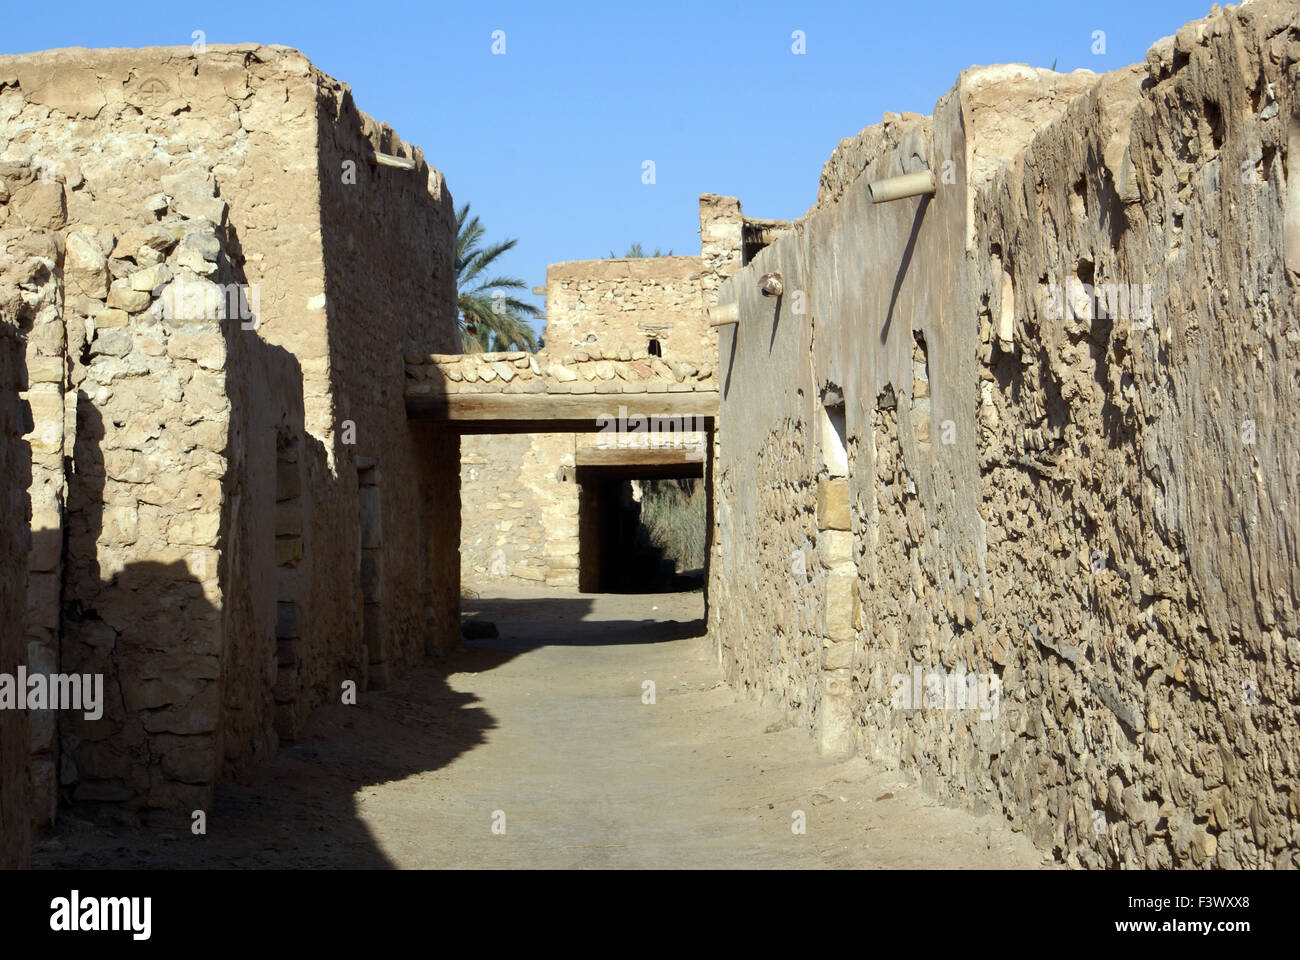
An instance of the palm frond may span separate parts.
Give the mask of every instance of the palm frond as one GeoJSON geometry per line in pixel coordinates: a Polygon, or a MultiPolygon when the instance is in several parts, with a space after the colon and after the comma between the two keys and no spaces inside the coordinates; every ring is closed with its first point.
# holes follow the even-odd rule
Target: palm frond
{"type": "Polygon", "coordinates": [[[538,335],[523,317],[541,315],[539,308],[504,292],[528,289],[526,283],[520,279],[490,272],[498,258],[516,247],[518,240],[513,238],[482,245],[486,230],[478,217],[470,214],[470,205],[467,201],[456,211],[457,237],[455,250],[462,350],[469,352],[480,352],[492,347],[537,350],[538,335]]]}

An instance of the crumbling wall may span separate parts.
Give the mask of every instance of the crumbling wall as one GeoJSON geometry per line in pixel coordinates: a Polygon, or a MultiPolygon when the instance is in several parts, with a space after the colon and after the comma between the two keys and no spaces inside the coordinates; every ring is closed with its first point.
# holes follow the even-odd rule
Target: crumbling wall
{"type": "MultiPolygon", "coordinates": [[[[442,174],[427,164],[421,152],[357,109],[347,86],[317,73],[319,145],[317,176],[320,192],[324,279],[320,304],[328,318],[329,428],[321,434],[336,481],[332,491],[312,490],[313,501],[336,495],[315,526],[316,536],[330,538],[331,550],[362,551],[361,581],[318,550],[311,574],[313,595],[327,589],[358,600],[353,615],[361,613],[368,683],[378,686],[425,654],[427,645],[444,651],[457,641],[457,627],[426,639],[424,606],[458,608],[458,516],[421,516],[419,489],[423,471],[436,471],[424,481],[455,490],[459,473],[454,436],[407,424],[403,354],[426,355],[454,350],[456,324],[453,201],[442,174]],[[412,159],[416,169],[406,170],[377,165],[375,152],[412,159]],[[421,577],[413,558],[422,558],[427,570],[439,571],[436,603],[429,597],[430,577],[421,577]],[[361,519],[340,529],[339,516],[361,519]]],[[[337,694],[341,680],[358,678],[349,646],[325,645],[310,653],[312,701],[337,694]]]]}
{"type": "MultiPolygon", "coordinates": [[[[700,282],[702,305],[706,309],[716,304],[718,292],[723,282],[742,266],[744,219],[739,199],[713,194],[703,194],[700,198],[699,213],[701,241],[701,260],[702,272],[700,282]]],[[[714,330],[706,343],[710,346],[716,346],[717,334],[714,330]]],[[[699,355],[699,359],[712,356],[712,352],[699,355]]]]}
{"type": "Polygon", "coordinates": [[[548,353],[557,354],[593,349],[615,355],[645,353],[651,340],[656,342],[663,358],[694,360],[711,355],[716,340],[706,324],[701,323],[705,308],[701,284],[704,268],[700,257],[672,256],[668,257],[575,261],[548,265],[547,276],[547,325],[544,339],[548,353]]]}
{"type": "Polygon", "coordinates": [[[820,205],[722,289],[721,302],[739,302],[741,323],[721,337],[722,433],[709,626],[727,673],[746,690],[777,699],[833,753],[856,751],[915,774],[932,793],[977,810],[999,810],[1040,845],[1073,863],[1097,866],[1290,866],[1300,835],[1295,768],[1300,741],[1294,714],[1297,586],[1295,499],[1297,340],[1287,228],[1294,8],[1266,1],[1220,12],[1152,48],[1146,66],[1091,79],[1000,67],[968,71],[929,117],[895,140],[887,130],[857,139],[882,151],[836,165],[820,205]],[[864,180],[908,172],[917,161],[953,172],[932,198],[870,206],[864,180]],[[808,298],[804,317],[758,296],[756,277],[775,268],[808,298]],[[831,467],[834,435],[843,432],[844,468],[831,467]],[[751,603],[755,583],[768,602],[751,603]]]}
{"type": "Polygon", "coordinates": [[[1300,842],[1300,736],[1295,717],[1299,578],[1296,541],[1298,394],[1295,270],[1300,263],[1287,257],[1288,174],[1295,118],[1296,9],[1287,3],[1238,6],[1186,26],[1148,51],[1141,98],[1132,105],[1128,75],[1106,79],[1036,138],[1022,166],[1007,167],[974,207],[980,243],[976,288],[1011,319],[981,342],[981,512],[991,517],[985,566],[991,582],[991,635],[1006,634],[1004,684],[1050,711],[1021,710],[1001,798],[1037,837],[1094,865],[1294,866],[1300,842]],[[1015,769],[1023,765],[1052,771],[1038,780],[1015,769]]]}
{"type": "MultiPolygon", "coordinates": [[[[27,495],[31,511],[32,549],[28,555],[27,600],[24,617],[25,664],[29,670],[46,674],[55,671],[58,660],[64,504],[67,490],[64,475],[66,421],[75,405],[69,405],[63,308],[64,238],[60,232],[67,222],[67,179],[48,166],[37,168],[24,163],[0,162],[0,239],[3,243],[4,265],[0,282],[1,312],[25,341],[26,375],[22,395],[31,416],[26,439],[30,452],[27,495]]],[[[47,710],[29,715],[32,758],[27,772],[29,800],[36,823],[52,822],[57,793],[55,715],[47,710]]],[[[83,251],[74,239],[70,267],[78,273],[83,251]]]]}

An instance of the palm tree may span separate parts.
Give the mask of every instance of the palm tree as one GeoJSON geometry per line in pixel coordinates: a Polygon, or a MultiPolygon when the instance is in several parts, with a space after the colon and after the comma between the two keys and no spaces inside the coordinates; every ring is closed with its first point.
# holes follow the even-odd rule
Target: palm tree
{"type": "Polygon", "coordinates": [[[527,289],[523,280],[488,273],[494,262],[518,243],[514,238],[484,246],[480,245],[486,231],[478,216],[469,217],[470,205],[467,201],[457,211],[456,262],[460,334],[463,352],[516,349],[537,350],[537,336],[524,317],[540,315],[537,308],[511,295],[510,291],[527,289]]]}
{"type": "Polygon", "coordinates": [[[633,242],[626,253],[620,255],[611,250],[609,256],[610,259],[624,258],[638,258],[653,257],[672,256],[673,252],[671,249],[665,253],[661,252],[661,248],[656,247],[653,253],[646,253],[639,242],[633,242]]]}

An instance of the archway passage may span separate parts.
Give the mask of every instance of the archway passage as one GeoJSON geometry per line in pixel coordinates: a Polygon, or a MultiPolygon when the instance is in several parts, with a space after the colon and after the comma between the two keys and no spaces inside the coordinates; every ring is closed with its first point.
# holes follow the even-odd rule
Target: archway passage
{"type": "Polygon", "coordinates": [[[577,466],[576,477],[580,491],[579,534],[579,589],[585,593],[647,593],[699,589],[705,586],[708,492],[703,486],[703,464],[687,462],[653,465],[631,463],[621,466],[577,466]]]}
{"type": "MultiPolygon", "coordinates": [[[[718,395],[712,379],[645,378],[643,364],[604,361],[603,378],[585,381],[544,371],[533,354],[501,353],[407,358],[407,410],[409,419],[440,423],[455,437],[531,435],[530,442],[474,443],[473,467],[462,470],[459,497],[470,484],[492,483],[502,495],[477,498],[484,510],[458,511],[462,524],[481,526],[476,570],[494,581],[534,581],[587,593],[619,592],[642,593],[705,589],[712,520],[712,468],[718,395]],[[672,549],[657,540],[641,507],[647,488],[656,494],[654,506],[671,513],[674,526],[689,526],[690,550],[672,549]],[[688,482],[683,488],[657,486],[671,480],[688,482]]],[[[447,537],[447,529],[427,531],[428,536],[447,537]]]]}

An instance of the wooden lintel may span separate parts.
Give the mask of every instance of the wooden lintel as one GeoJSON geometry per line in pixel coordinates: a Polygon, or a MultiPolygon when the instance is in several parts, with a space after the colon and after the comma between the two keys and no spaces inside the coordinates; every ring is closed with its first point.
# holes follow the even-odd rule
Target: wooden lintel
{"type": "MultiPolygon", "coordinates": [[[[525,422],[533,424],[530,432],[547,432],[538,421],[582,422],[588,425],[579,430],[600,430],[600,418],[638,417],[675,418],[714,418],[720,409],[717,391],[684,391],[657,393],[573,394],[516,394],[486,393],[424,394],[408,393],[405,400],[409,418],[468,422],[482,421],[525,422]]],[[[697,430],[702,427],[684,422],[680,429],[697,430]]],[[[672,429],[666,425],[660,429],[672,429]]]]}
{"type": "Polygon", "coordinates": [[[681,445],[674,447],[639,447],[623,446],[593,447],[580,445],[576,452],[576,463],[577,467],[592,466],[657,466],[702,464],[707,452],[707,440],[699,444],[689,442],[688,438],[683,436],[681,445]]]}

